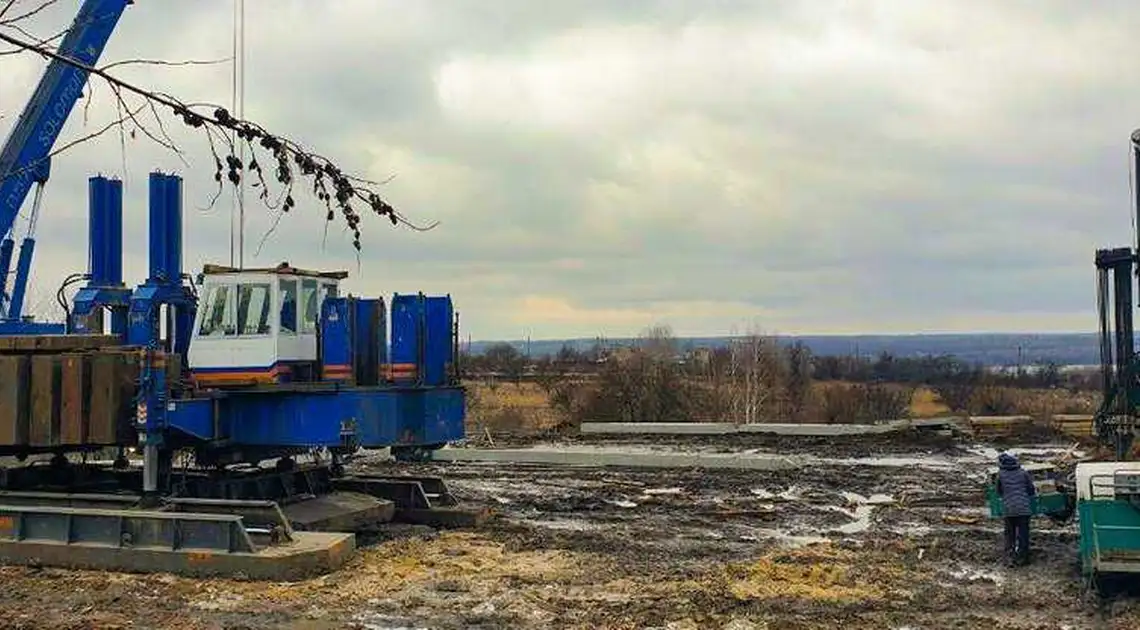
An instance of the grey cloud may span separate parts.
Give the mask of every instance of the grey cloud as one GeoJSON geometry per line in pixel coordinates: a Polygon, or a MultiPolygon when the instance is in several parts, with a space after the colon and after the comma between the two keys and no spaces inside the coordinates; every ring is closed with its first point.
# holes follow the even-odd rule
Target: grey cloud
{"type": "MultiPolygon", "coordinates": [[[[636,332],[639,327],[667,317],[678,331],[718,334],[750,318],[781,331],[1091,328],[1092,249],[1131,242],[1126,152],[1139,91],[1126,77],[1140,11],[1124,2],[772,2],[352,2],[248,1],[248,114],[375,179],[396,175],[384,192],[413,218],[443,221],[437,230],[421,234],[392,229],[380,220],[366,221],[361,268],[336,224],[322,252],[323,211],[305,194],[256,260],[349,268],[357,292],[424,290],[454,294],[475,337],[636,332]]],[[[130,7],[106,57],[212,58],[229,54],[231,4],[219,1],[184,3],[155,1],[130,7]]],[[[118,139],[109,136],[57,159],[41,233],[39,278],[47,295],[67,270],[81,268],[86,176],[96,171],[122,173],[118,139]]],[[[228,197],[209,215],[192,210],[212,196],[212,161],[201,138],[178,131],[194,169],[141,139],[128,143],[129,213],[145,216],[145,174],[154,167],[183,171],[187,179],[187,267],[228,257],[228,197]]],[[[121,75],[193,100],[229,102],[229,69],[124,67],[121,75]]],[[[0,114],[20,107],[30,86],[10,86],[6,68],[29,60],[0,59],[0,114]]],[[[135,279],[145,273],[145,224],[134,220],[126,228],[135,279]]],[[[249,208],[251,250],[274,219],[266,210],[249,208]]],[[[114,116],[108,92],[96,88],[93,118],[114,116]]],[[[43,31],[68,16],[62,8],[43,20],[43,31]]],[[[64,136],[78,136],[83,129],[74,115],[64,136]]]]}

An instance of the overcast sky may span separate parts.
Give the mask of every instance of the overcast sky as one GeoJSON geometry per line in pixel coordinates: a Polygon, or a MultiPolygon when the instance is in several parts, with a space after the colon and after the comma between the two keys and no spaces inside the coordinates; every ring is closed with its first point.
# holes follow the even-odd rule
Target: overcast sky
{"type": "MultiPolygon", "coordinates": [[[[433,232],[415,233],[366,216],[360,265],[338,223],[322,249],[324,209],[307,193],[255,257],[253,253],[274,216],[249,195],[246,264],[349,269],[356,293],[450,292],[462,314],[465,332],[477,339],[631,335],[656,322],[669,323],[679,335],[713,335],[754,326],[777,333],[1004,331],[1086,331],[1095,328],[1093,251],[1132,242],[1128,137],[1140,125],[1139,4],[1121,1],[727,1],[339,0],[246,0],[246,116],[370,178],[396,177],[383,190],[390,202],[416,221],[441,223],[433,232]]],[[[132,283],[146,275],[146,175],[156,167],[186,176],[186,267],[229,261],[230,196],[202,212],[214,192],[213,167],[205,135],[176,132],[192,168],[139,134],[125,142],[110,134],[56,157],[46,195],[30,306],[48,314],[60,279],[86,267],[86,181],[95,172],[122,177],[127,189],[126,266],[132,283]]],[[[202,60],[229,57],[233,32],[233,0],[144,0],[128,8],[101,62],[129,59],[202,60]]],[[[117,75],[190,101],[231,102],[231,67],[116,67],[117,75]]],[[[0,133],[6,135],[45,66],[38,57],[0,56],[0,133]]],[[[85,124],[81,100],[59,142],[86,134],[118,116],[109,89],[97,82],[85,124]]],[[[23,26],[44,36],[65,27],[79,0],[65,0],[23,26]]],[[[13,12],[42,2],[21,0],[13,12]]]]}

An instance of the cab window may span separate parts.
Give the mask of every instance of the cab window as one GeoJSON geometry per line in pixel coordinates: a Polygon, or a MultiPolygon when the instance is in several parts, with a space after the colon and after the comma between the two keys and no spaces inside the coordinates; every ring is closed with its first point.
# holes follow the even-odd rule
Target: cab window
{"type": "Polygon", "coordinates": [[[329,283],[322,283],[320,286],[320,291],[317,306],[317,311],[318,321],[324,305],[326,300],[338,297],[337,285],[329,283]]]}
{"type": "Polygon", "coordinates": [[[266,335],[270,333],[270,293],[271,285],[266,283],[246,283],[238,286],[237,293],[237,308],[238,334],[243,335],[266,335]]]}
{"type": "Polygon", "coordinates": [[[317,283],[316,279],[306,279],[302,281],[302,303],[305,305],[302,322],[302,333],[309,334],[315,334],[317,327],[317,322],[319,318],[319,309],[317,283]]]}
{"type": "Polygon", "coordinates": [[[205,307],[199,330],[199,336],[223,336],[236,334],[236,323],[230,293],[231,286],[221,284],[210,287],[205,303],[205,307]]]}
{"type": "Polygon", "coordinates": [[[279,281],[279,286],[281,297],[280,322],[281,332],[287,334],[295,334],[297,330],[297,284],[295,279],[283,279],[279,281]]]}

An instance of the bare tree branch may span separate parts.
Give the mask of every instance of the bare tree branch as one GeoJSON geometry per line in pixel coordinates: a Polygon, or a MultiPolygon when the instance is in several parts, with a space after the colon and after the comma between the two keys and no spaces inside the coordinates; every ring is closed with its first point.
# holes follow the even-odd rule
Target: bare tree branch
{"type": "Polygon", "coordinates": [[[217,65],[231,61],[233,57],[228,57],[223,59],[211,60],[192,60],[174,61],[143,59],[132,59],[116,61],[105,65],[98,69],[102,71],[106,71],[112,68],[129,65],[152,65],[176,67],[206,65],[217,65]]]}
{"type": "Polygon", "coordinates": [[[183,164],[190,169],[190,164],[185,158],[184,154],[177,146],[167,131],[163,122],[153,101],[147,100],[145,102],[153,116],[161,134],[171,148],[178,156],[183,164]]]}
{"type": "Polygon", "coordinates": [[[0,18],[2,18],[7,12],[9,10],[14,6],[17,0],[8,0],[2,8],[0,8],[0,18]]]}
{"type": "MultiPolygon", "coordinates": [[[[47,155],[48,159],[62,153],[75,146],[96,138],[117,127],[122,125],[128,118],[126,115],[112,121],[103,127],[96,131],[75,139],[56,148],[47,155]]],[[[138,111],[141,111],[141,106],[138,111]]]]}
{"type": "MultiPolygon", "coordinates": [[[[109,74],[103,69],[91,67],[43,46],[0,32],[0,41],[76,67],[104,80],[111,86],[120,111],[124,111],[126,93],[142,98],[153,109],[157,104],[168,108],[190,128],[205,130],[215,159],[215,179],[220,186],[209,207],[213,206],[221,192],[223,174],[230,184],[237,187],[249,171],[254,171],[262,188],[261,199],[271,208],[262,171],[263,165],[257,158],[257,147],[270,153],[275,161],[275,178],[282,188],[281,212],[288,213],[296,204],[291,190],[298,176],[311,179],[313,194],[327,207],[326,224],[334,220],[338,209],[347,228],[352,231],[354,248],[360,252],[360,216],[353,204],[362,203],[378,216],[385,217],[394,225],[403,225],[418,232],[432,229],[439,223],[418,227],[397,211],[374,190],[380,183],[346,173],[331,160],[307,150],[298,143],[286,137],[274,135],[254,122],[236,119],[223,107],[201,104],[189,105],[171,96],[142,88],[109,74]],[[252,158],[247,165],[236,156],[235,145],[230,133],[245,142],[252,152],[252,158]],[[225,155],[220,154],[214,132],[227,148],[225,155]],[[202,113],[197,105],[212,107],[212,113],[202,113]]],[[[128,106],[120,121],[129,120],[152,140],[166,148],[180,153],[167,134],[161,139],[145,128],[128,106]]],[[[32,164],[5,175],[9,177],[36,166],[32,164]]],[[[126,145],[121,131],[121,144],[126,145]]]]}
{"type": "MultiPolygon", "coordinates": [[[[34,16],[60,1],[58,0],[46,0],[37,7],[22,14],[13,17],[6,20],[0,21],[0,25],[7,26],[13,26],[18,22],[34,16]]],[[[15,3],[11,0],[0,13],[0,17],[15,3]]]]}
{"type": "MultiPolygon", "coordinates": [[[[27,36],[37,39],[37,45],[42,46],[61,40],[70,30],[70,26],[46,38],[40,38],[33,35],[25,29],[13,24],[8,26],[27,36]]],[[[0,56],[14,55],[29,52],[28,50],[17,47],[0,51],[0,56]]]]}

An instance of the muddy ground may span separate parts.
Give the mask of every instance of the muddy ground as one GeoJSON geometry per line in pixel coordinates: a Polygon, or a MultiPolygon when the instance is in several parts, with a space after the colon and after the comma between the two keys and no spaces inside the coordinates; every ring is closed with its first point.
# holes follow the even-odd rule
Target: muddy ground
{"type": "MultiPolygon", "coordinates": [[[[808,467],[790,472],[608,469],[490,464],[427,464],[416,470],[449,478],[453,491],[470,504],[493,507],[498,516],[479,530],[442,532],[404,526],[393,539],[363,548],[347,568],[325,577],[294,584],[185,579],[167,575],[131,575],[7,567],[0,569],[0,628],[142,627],[197,628],[841,628],[1140,628],[1140,599],[1089,600],[1075,566],[1075,527],[1035,521],[1033,566],[1015,569],[1002,566],[1000,525],[986,518],[980,476],[996,455],[992,446],[942,438],[842,438],[826,441],[718,438],[623,441],[672,449],[752,450],[808,453],[819,459],[808,467]]],[[[1070,444],[1032,444],[1022,460],[1048,460],[1070,444]]],[[[372,459],[355,464],[372,471],[391,467],[372,459]]]]}

